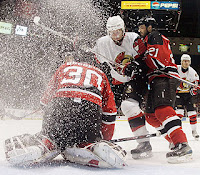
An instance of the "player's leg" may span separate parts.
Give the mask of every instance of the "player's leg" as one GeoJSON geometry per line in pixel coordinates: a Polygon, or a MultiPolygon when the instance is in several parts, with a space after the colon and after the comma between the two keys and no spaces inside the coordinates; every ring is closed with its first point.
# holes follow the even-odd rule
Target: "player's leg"
{"type": "Polygon", "coordinates": [[[190,120],[190,124],[192,131],[192,133],[193,137],[197,140],[199,140],[199,135],[197,131],[197,112],[195,107],[194,106],[194,97],[189,94],[188,95],[187,103],[186,107],[188,114],[188,116],[190,120]]]}
{"type": "MultiPolygon", "coordinates": [[[[91,102],[85,100],[73,98],[57,98],[54,102],[53,107],[54,105],[52,112],[50,112],[50,115],[46,115],[43,120],[43,124],[42,131],[52,139],[56,144],[59,149],[63,150],[67,147],[73,147],[74,145],[78,145],[84,142],[93,142],[101,138],[101,115],[96,115],[98,111],[100,113],[101,111],[99,106],[91,102]]],[[[49,112],[51,109],[51,105],[50,107],[49,112]]]]}
{"type": "Polygon", "coordinates": [[[74,114],[72,112],[70,117],[74,118],[73,117],[75,113],[76,123],[77,124],[72,127],[76,128],[70,136],[70,137],[74,136],[72,140],[73,144],[66,144],[66,146],[62,153],[64,158],[72,162],[73,162],[85,165],[108,168],[113,168],[111,167],[119,168],[123,167],[125,163],[124,162],[125,153],[120,147],[107,141],[103,141],[97,142],[102,139],[101,129],[102,119],[102,112],[100,106],[91,102],[85,100],[81,100],[81,102],[74,110],[74,114]]]}
{"type": "Polygon", "coordinates": [[[146,121],[158,131],[169,143],[169,147],[171,150],[174,146],[171,139],[168,135],[166,130],[162,124],[155,115],[153,100],[155,99],[152,98],[153,94],[151,88],[148,93],[148,95],[146,103],[145,117],[146,121]]]}
{"type": "MultiPolygon", "coordinates": [[[[135,136],[144,135],[148,134],[145,123],[145,117],[143,111],[141,110],[140,105],[141,104],[144,97],[144,95],[147,89],[146,84],[145,82],[139,83],[137,81],[133,81],[126,85],[127,86],[124,91],[124,100],[123,100],[121,105],[121,109],[123,113],[127,118],[131,129],[134,135],[135,136]],[[141,84],[144,83],[143,85],[141,84]]],[[[152,148],[150,144],[149,138],[144,138],[146,139],[137,140],[138,144],[139,143],[137,147],[136,148],[131,150],[132,157],[135,159],[146,158],[151,157],[152,155],[152,148]]]]}
{"type": "Polygon", "coordinates": [[[119,146],[116,144],[112,143],[108,141],[103,141],[104,140],[94,143],[82,148],[76,147],[66,148],[62,153],[62,155],[65,159],[70,161],[76,163],[89,166],[104,168],[122,168],[125,166],[126,166],[125,160],[126,156],[126,152],[119,146]]]}
{"type": "Polygon", "coordinates": [[[48,138],[40,133],[34,135],[26,134],[15,136],[5,140],[5,152],[7,161],[11,164],[17,166],[28,166],[37,163],[45,162],[51,160],[57,156],[60,152],[56,147],[56,145],[48,138]]]}
{"type": "Polygon", "coordinates": [[[189,145],[188,145],[186,136],[182,129],[181,125],[181,121],[179,117],[177,116],[175,111],[173,108],[175,103],[176,93],[177,83],[175,79],[161,78],[156,78],[151,82],[151,86],[153,93],[155,113],[156,118],[161,122],[165,129],[168,135],[171,139],[175,147],[174,151],[172,152],[167,153],[168,162],[173,163],[190,160],[192,152],[192,151],[189,145]]]}
{"type": "Polygon", "coordinates": [[[176,94],[176,95],[175,110],[177,114],[180,118],[181,120],[184,116],[184,107],[186,104],[185,100],[187,99],[184,98],[184,94],[176,94]]]}

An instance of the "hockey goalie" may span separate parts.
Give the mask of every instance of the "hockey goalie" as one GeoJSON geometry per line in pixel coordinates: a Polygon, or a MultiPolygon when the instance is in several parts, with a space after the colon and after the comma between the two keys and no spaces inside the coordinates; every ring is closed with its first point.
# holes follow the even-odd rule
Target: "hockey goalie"
{"type": "MultiPolygon", "coordinates": [[[[5,141],[5,152],[7,161],[14,166],[28,166],[53,160],[56,157],[61,154],[63,158],[71,162],[77,163],[90,166],[104,168],[122,168],[126,165],[125,161],[126,153],[120,146],[109,141],[112,137],[114,132],[116,112],[117,112],[113,95],[106,75],[99,69],[86,63],[67,61],[65,64],[61,65],[51,79],[45,92],[41,99],[41,103],[44,107],[45,114],[43,118],[42,129],[40,132],[34,135],[26,134],[15,136],[6,140],[5,141]]],[[[69,53],[70,57],[74,57],[75,53],[69,53]]]]}

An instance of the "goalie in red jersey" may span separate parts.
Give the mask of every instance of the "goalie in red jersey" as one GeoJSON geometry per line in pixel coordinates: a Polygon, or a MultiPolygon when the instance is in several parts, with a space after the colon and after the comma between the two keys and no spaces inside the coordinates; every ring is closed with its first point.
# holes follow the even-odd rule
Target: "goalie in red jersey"
{"type": "Polygon", "coordinates": [[[115,124],[115,119],[117,111],[114,99],[114,96],[107,78],[105,74],[99,69],[86,63],[69,61],[60,66],[52,77],[44,94],[41,99],[41,103],[44,107],[45,114],[43,118],[42,131],[34,135],[25,134],[20,136],[13,137],[5,141],[6,157],[9,162],[14,165],[29,165],[29,164],[45,162],[54,158],[60,154],[66,159],[72,162],[98,167],[107,168],[122,168],[125,164],[124,160],[126,153],[121,147],[109,141],[113,136],[115,124]]]}
{"type": "MultiPolygon", "coordinates": [[[[165,138],[170,142],[171,142],[175,145],[174,150],[166,155],[169,163],[174,163],[187,161],[191,159],[192,151],[188,144],[186,136],[182,129],[181,125],[181,121],[173,108],[174,108],[176,96],[176,89],[179,84],[177,80],[169,76],[171,74],[171,75],[179,77],[177,69],[177,65],[174,63],[172,51],[171,51],[168,39],[156,30],[157,25],[155,19],[150,17],[145,17],[139,21],[139,31],[142,38],[137,41],[135,49],[138,53],[138,57],[135,61],[143,59],[149,69],[148,74],[149,83],[150,87],[147,100],[146,107],[146,121],[153,126],[163,134],[165,134],[165,138]],[[168,76],[164,73],[170,74],[168,76]]],[[[135,73],[137,73],[137,69],[134,63],[129,63],[125,68],[125,75],[131,76],[135,73]]]]}

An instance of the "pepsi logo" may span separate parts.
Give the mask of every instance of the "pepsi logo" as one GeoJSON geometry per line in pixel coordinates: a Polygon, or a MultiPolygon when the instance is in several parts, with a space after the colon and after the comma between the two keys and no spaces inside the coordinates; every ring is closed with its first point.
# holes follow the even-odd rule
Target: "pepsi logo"
{"type": "Polygon", "coordinates": [[[153,9],[159,9],[160,5],[160,3],[158,2],[152,2],[152,4],[151,4],[153,9]]]}

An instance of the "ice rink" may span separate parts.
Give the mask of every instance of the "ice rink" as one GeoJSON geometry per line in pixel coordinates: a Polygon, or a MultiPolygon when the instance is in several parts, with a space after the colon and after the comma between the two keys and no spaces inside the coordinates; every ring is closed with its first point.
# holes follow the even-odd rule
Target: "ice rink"
{"type": "MultiPolygon", "coordinates": [[[[185,175],[200,175],[200,141],[195,141],[192,136],[191,131],[190,125],[187,121],[183,122],[183,129],[186,133],[189,141],[189,143],[193,150],[193,161],[188,163],[178,164],[168,164],[165,155],[169,151],[168,147],[168,143],[161,137],[157,137],[151,138],[151,142],[153,149],[153,157],[148,159],[138,160],[133,160],[130,154],[130,150],[137,146],[137,141],[129,141],[118,143],[128,152],[127,161],[128,166],[123,169],[103,169],[88,167],[83,166],[66,162],[62,160],[62,158],[58,156],[52,163],[51,165],[43,165],[39,167],[25,168],[27,169],[13,167],[8,164],[5,159],[3,144],[4,140],[12,136],[27,133],[33,134],[40,131],[42,120],[10,120],[6,120],[0,120],[0,174],[3,175],[59,175],[86,175],[90,174],[101,175],[178,175],[176,174],[185,175]]],[[[132,136],[129,126],[126,120],[117,120],[116,125],[115,131],[114,138],[127,137],[132,136]]],[[[154,128],[148,125],[148,129],[151,133],[155,132],[154,128]]],[[[200,125],[197,130],[200,134],[200,125]]]]}

